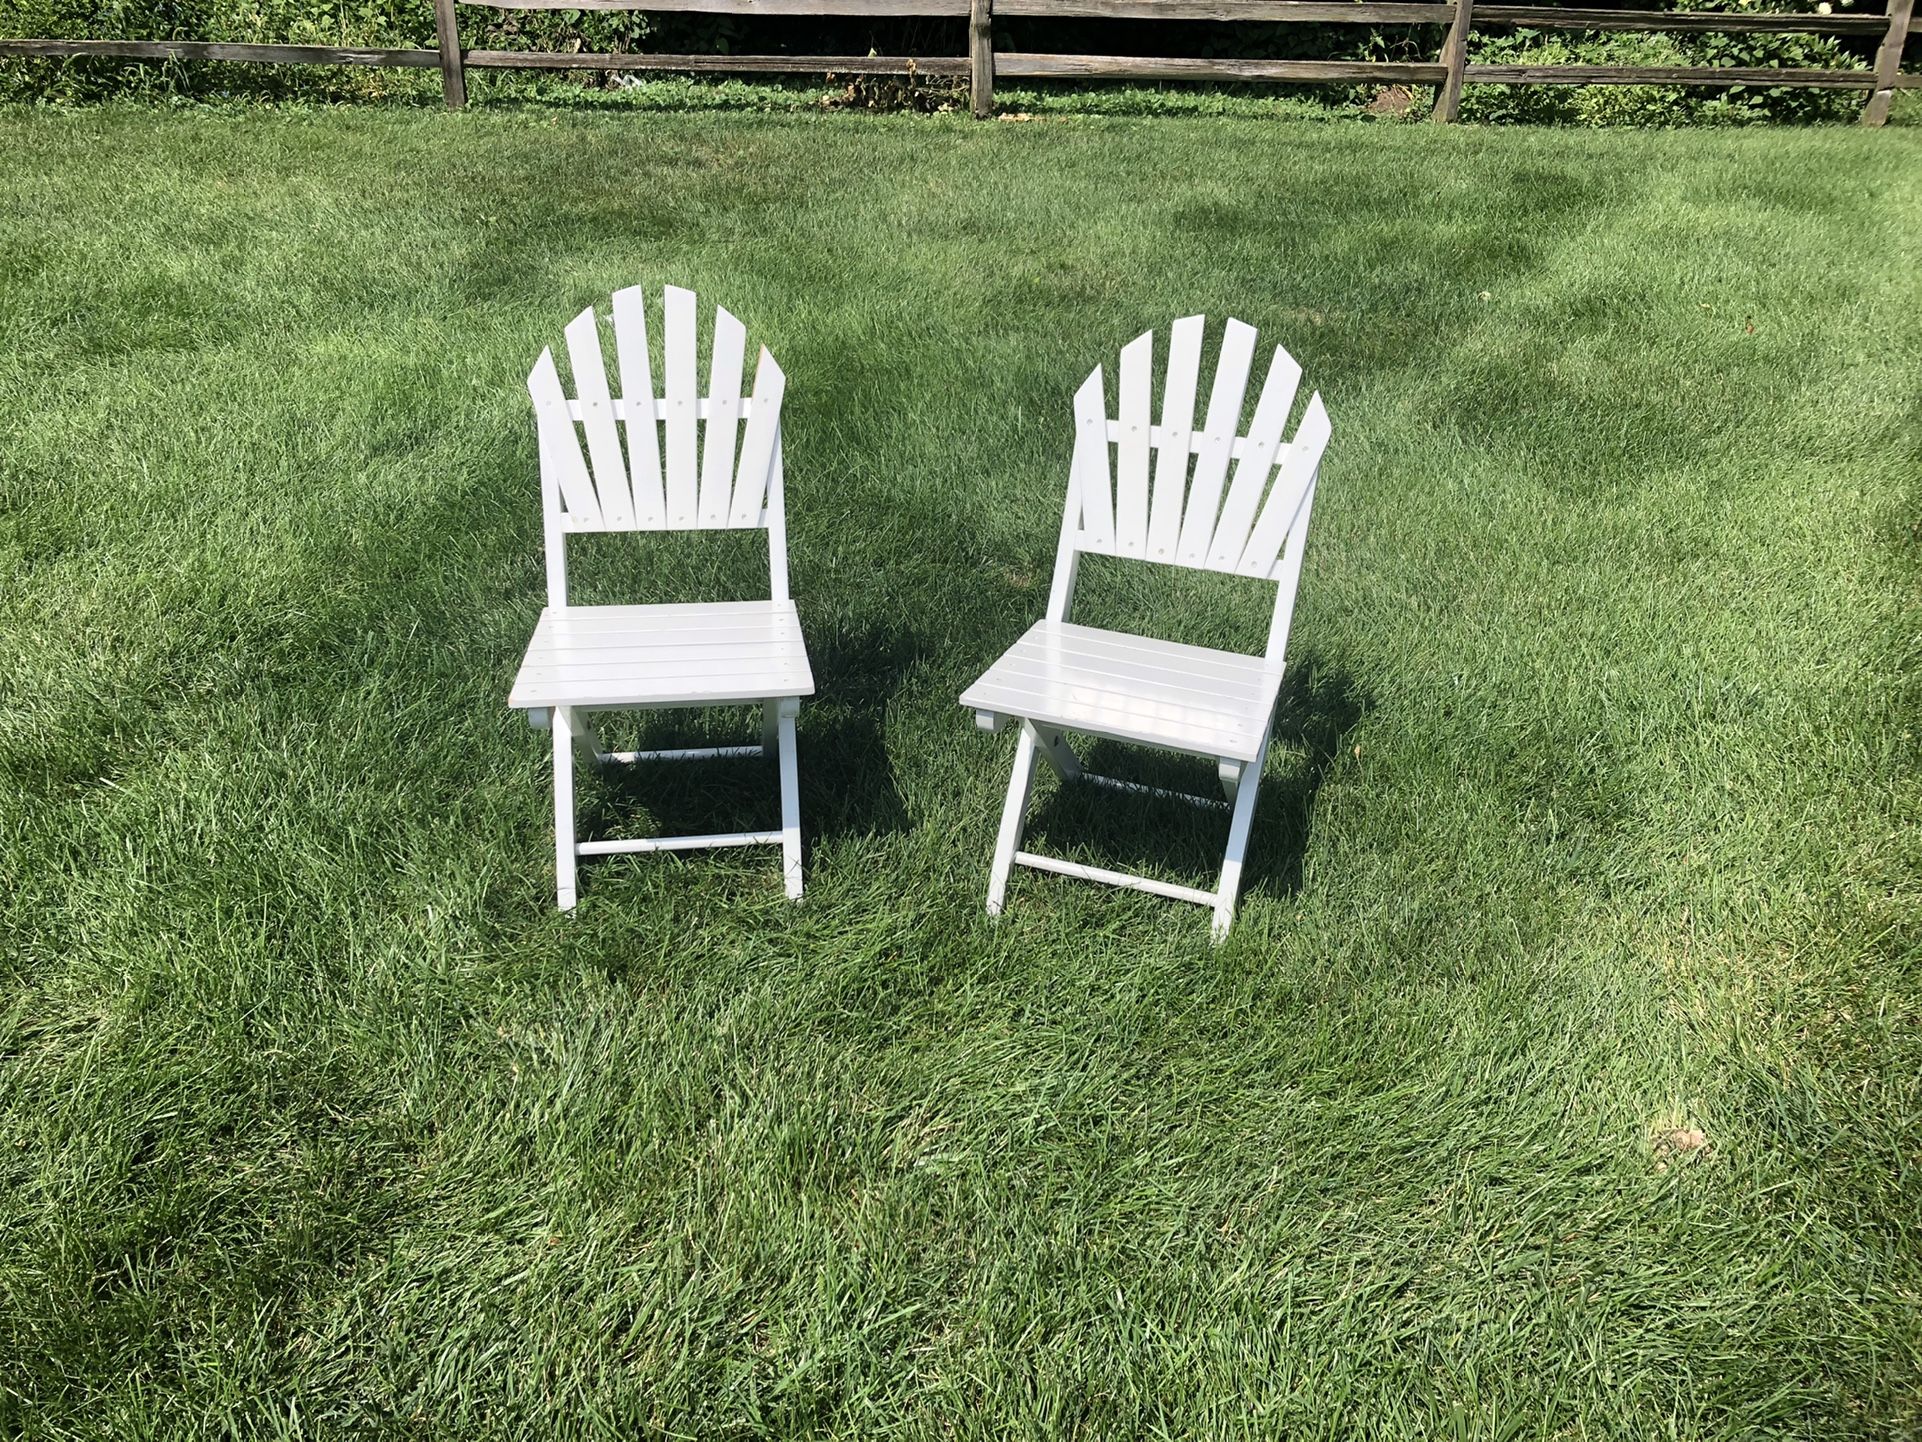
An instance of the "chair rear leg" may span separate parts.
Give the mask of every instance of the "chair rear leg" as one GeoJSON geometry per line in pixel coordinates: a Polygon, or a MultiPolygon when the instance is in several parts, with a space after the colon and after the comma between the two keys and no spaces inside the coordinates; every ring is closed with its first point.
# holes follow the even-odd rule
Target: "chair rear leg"
{"type": "Polygon", "coordinates": [[[777,701],[769,700],[762,704],[761,745],[764,755],[774,755],[778,745],[778,721],[779,705],[777,701]]]}
{"type": "Polygon", "coordinates": [[[1032,729],[1024,724],[1017,740],[1013,771],[1004,807],[992,863],[986,908],[990,915],[997,916],[1002,913],[1014,855],[1020,844],[1034,775],[1036,746],[1032,729]]]}
{"type": "Polygon", "coordinates": [[[1244,861],[1260,783],[1261,762],[1257,760],[1247,764],[1242,770],[1236,792],[1224,862],[1212,922],[1212,939],[1218,943],[1226,938],[1235,915],[1244,861]]]}
{"type": "Polygon", "coordinates": [[[574,717],[567,708],[554,708],[551,728],[553,752],[557,897],[560,910],[572,911],[577,903],[576,850],[573,768],[575,754],[574,735],[574,717]]]}
{"type": "Polygon", "coordinates": [[[779,758],[783,860],[786,894],[791,899],[799,899],[803,894],[803,878],[798,795],[798,770],[796,732],[797,701],[789,700],[779,703],[776,724],[779,758]]]}

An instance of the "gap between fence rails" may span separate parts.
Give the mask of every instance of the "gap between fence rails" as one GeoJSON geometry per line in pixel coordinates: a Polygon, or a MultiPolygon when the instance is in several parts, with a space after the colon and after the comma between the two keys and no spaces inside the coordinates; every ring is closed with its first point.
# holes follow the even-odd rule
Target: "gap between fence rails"
{"type": "Polygon", "coordinates": [[[467,69],[566,69],[711,73],[925,75],[968,80],[972,114],[993,115],[995,78],[1432,84],[1437,88],[1433,119],[1444,124],[1456,119],[1465,84],[1659,84],[1854,89],[1867,91],[1861,124],[1885,126],[1895,90],[1922,87],[1922,75],[1900,70],[1905,42],[1916,26],[1915,0],[1887,0],[1884,15],[1672,11],[1477,4],[1469,0],[1081,0],[519,0],[434,0],[436,50],[120,39],[0,39],[0,57],[99,58],[277,64],[340,64],[440,70],[446,106],[465,107],[467,69]],[[459,3],[494,9],[587,9],[800,16],[954,16],[967,18],[969,52],[964,56],[894,56],[595,54],[460,49],[457,30],[459,3]],[[1433,62],[1258,60],[995,52],[992,26],[996,13],[1003,16],[1445,26],[1441,53],[1433,62]],[[1544,66],[1468,63],[1468,40],[1477,26],[1624,31],[1665,30],[1743,34],[1799,33],[1880,37],[1872,66],[1861,70],[1579,65],[1544,66]]]}

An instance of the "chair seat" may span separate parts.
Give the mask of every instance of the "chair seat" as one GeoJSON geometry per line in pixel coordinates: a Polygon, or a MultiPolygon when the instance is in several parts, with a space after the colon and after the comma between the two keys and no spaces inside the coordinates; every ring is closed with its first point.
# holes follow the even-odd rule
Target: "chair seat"
{"type": "Polygon", "coordinates": [[[798,616],[791,600],[692,604],[547,608],[542,612],[508,699],[510,708],[580,707],[597,708],[723,704],[812,695],[814,686],[798,616]]]}
{"type": "Polygon", "coordinates": [[[1198,755],[1257,761],[1265,752],[1271,715],[1281,678],[1281,668],[1263,658],[1156,640],[1065,622],[1039,621],[961,696],[961,704],[976,711],[1198,755]]]}

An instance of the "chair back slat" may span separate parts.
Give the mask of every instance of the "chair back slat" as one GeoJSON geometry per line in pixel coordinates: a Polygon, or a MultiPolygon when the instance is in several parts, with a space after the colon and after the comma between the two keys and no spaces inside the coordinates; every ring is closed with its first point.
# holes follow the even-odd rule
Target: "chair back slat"
{"type": "Polygon", "coordinates": [[[551,350],[544,349],[527,383],[535,408],[543,471],[552,478],[562,500],[571,528],[596,528],[602,525],[602,516],[593,483],[583,459],[575,429],[551,350]]]}
{"type": "Polygon", "coordinates": [[[1070,482],[1076,499],[1066,513],[1077,518],[1087,549],[1111,553],[1115,548],[1115,529],[1105,403],[1104,370],[1098,365],[1075,396],[1076,434],[1070,482]]]}
{"type": "Polygon", "coordinates": [[[660,440],[646,324],[645,293],[641,287],[628,287],[614,293],[612,299],[619,372],[625,410],[625,428],[630,466],[631,494],[636,525],[644,529],[656,529],[665,525],[665,506],[662,486],[660,440]]]}
{"type": "Polygon", "coordinates": [[[590,306],[565,328],[565,336],[598,501],[603,525],[615,529],[631,526],[634,520],[629,488],[626,461],[622,453],[602,352],[598,318],[590,306]]]}
{"type": "Polygon", "coordinates": [[[1153,333],[1148,331],[1128,344],[1120,354],[1118,387],[1115,500],[1114,504],[1115,548],[1120,555],[1138,557],[1145,553],[1147,537],[1149,466],[1152,423],[1151,382],[1153,356],[1153,333]]]}
{"type": "Polygon", "coordinates": [[[1232,570],[1237,567],[1261,500],[1271,478],[1274,463],[1301,374],[1301,368],[1284,349],[1277,347],[1225,502],[1215,528],[1207,563],[1211,569],[1232,570]]]}
{"type": "Polygon", "coordinates": [[[1267,576],[1272,573],[1284,542],[1289,538],[1307,502],[1318,472],[1320,460],[1331,434],[1331,423],[1318,393],[1312,396],[1283,460],[1264,507],[1235,569],[1244,575],[1267,576]]]}
{"type": "Polygon", "coordinates": [[[717,306],[712,336],[707,414],[704,425],[700,493],[700,521],[703,526],[727,526],[729,519],[735,457],[740,429],[743,369],[745,349],[745,328],[737,318],[723,308],[717,306]]]}
{"type": "Polygon", "coordinates": [[[1239,425],[1256,337],[1255,329],[1231,317],[1226,323],[1203,431],[1194,446],[1196,457],[1176,557],[1177,563],[1193,567],[1206,566],[1222,491],[1239,425]]]}
{"type": "Polygon", "coordinates": [[[672,528],[695,527],[698,523],[697,439],[698,406],[696,360],[696,298],[693,292],[670,285],[664,289],[664,425],[667,523],[672,528]]]}
{"type": "Polygon", "coordinates": [[[785,387],[785,375],[766,347],[761,349],[757,363],[751,409],[742,442],[738,471],[735,479],[729,524],[739,528],[758,524],[767,500],[768,483],[772,473],[779,432],[778,420],[785,387]]]}
{"type": "Polygon", "coordinates": [[[1149,515],[1146,555],[1155,560],[1170,561],[1177,556],[1192,448],[1192,432],[1205,318],[1201,315],[1178,319],[1171,328],[1162,404],[1161,438],[1158,442],[1149,515]]]}

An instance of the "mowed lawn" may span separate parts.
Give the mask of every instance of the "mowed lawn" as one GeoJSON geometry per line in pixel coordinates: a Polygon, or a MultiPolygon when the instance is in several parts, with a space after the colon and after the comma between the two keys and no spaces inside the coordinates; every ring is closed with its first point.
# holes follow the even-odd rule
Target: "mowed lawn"
{"type": "MultiPolygon", "coordinates": [[[[1922,861],[1916,665],[1922,458],[1922,135],[1841,129],[1631,134],[1231,121],[602,114],[503,105],[474,111],[0,113],[0,960],[0,1433],[52,1437],[1902,1437],[1922,1432],[1922,861]],[[998,924],[981,907],[1012,739],[977,733],[955,697],[1044,608],[1079,380],[1139,331],[1191,312],[1239,316],[1296,353],[1335,417],[1240,922],[1217,950],[1203,909],[1021,872],[998,924]],[[547,743],[503,703],[544,592],[527,368],[579,309],[633,282],[685,284],[737,311],[782,360],[793,576],[820,690],[800,721],[808,896],[789,905],[768,849],[589,862],[576,916],[554,911],[547,743]]],[[[1045,782],[1033,836],[1057,854],[1207,884],[1222,820],[1045,782]]],[[[589,787],[581,811],[593,836],[770,825],[772,772],[738,761],[589,787]]],[[[1269,589],[1088,563],[1084,619],[1258,650],[1269,589]]],[[[585,545],[576,571],[600,600],[755,595],[762,551],[736,537],[585,545]]],[[[664,745],[753,735],[745,712],[627,727],[664,745]]],[[[1156,783],[1211,785],[1208,766],[1104,747],[1102,765],[1156,783]]]]}

